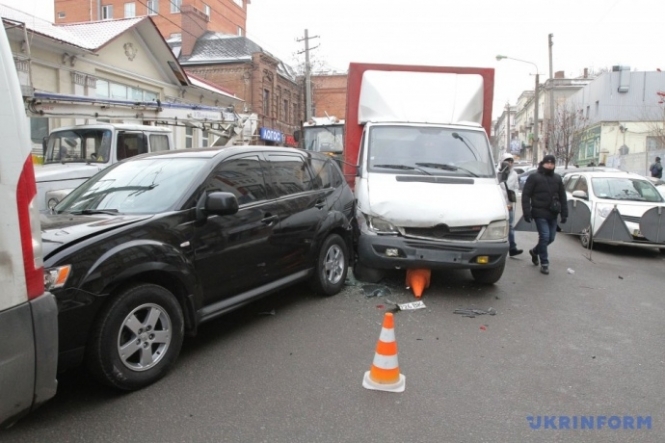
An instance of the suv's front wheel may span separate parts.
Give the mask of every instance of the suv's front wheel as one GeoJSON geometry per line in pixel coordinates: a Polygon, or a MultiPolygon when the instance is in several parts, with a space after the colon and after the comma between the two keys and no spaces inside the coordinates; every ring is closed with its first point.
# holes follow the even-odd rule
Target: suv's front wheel
{"type": "Polygon", "coordinates": [[[346,244],[339,234],[330,234],[324,241],[319,252],[315,274],[312,278],[311,283],[312,289],[319,294],[327,296],[331,296],[340,292],[345,282],[348,268],[348,252],[346,244]]]}
{"type": "Polygon", "coordinates": [[[127,289],[111,300],[100,315],[89,342],[86,357],[87,366],[94,376],[102,382],[113,387],[124,390],[136,390],[153,383],[163,377],[175,361],[180,351],[183,340],[184,328],[182,309],[173,294],[161,286],[150,284],[141,284],[127,289]]]}

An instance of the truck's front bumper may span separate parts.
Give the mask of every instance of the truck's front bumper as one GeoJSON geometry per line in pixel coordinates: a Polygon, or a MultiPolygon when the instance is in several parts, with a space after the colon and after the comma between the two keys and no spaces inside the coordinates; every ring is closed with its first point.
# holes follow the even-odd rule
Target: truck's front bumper
{"type": "Polygon", "coordinates": [[[445,242],[406,238],[397,236],[384,236],[360,235],[358,239],[358,259],[365,266],[376,269],[415,268],[444,269],[468,269],[491,268],[499,266],[506,258],[509,248],[508,242],[445,242]],[[478,257],[488,257],[487,264],[482,264],[477,262],[478,257]],[[396,250],[398,256],[393,256],[396,250]]]}

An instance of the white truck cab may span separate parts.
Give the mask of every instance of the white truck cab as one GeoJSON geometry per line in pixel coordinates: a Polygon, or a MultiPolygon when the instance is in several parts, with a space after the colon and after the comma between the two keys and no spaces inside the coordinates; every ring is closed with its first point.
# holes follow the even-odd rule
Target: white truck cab
{"type": "Polygon", "coordinates": [[[31,152],[31,139],[16,70],[4,26],[0,31],[0,125],[0,208],[0,318],[0,427],[7,427],[42,403],[55,395],[57,387],[58,326],[56,302],[52,294],[44,291],[44,274],[42,260],[42,245],[39,215],[35,205],[36,190],[31,152]]]}
{"type": "Polygon", "coordinates": [[[38,196],[38,206],[40,210],[52,209],[72,190],[99,171],[117,162],[139,154],[174,149],[172,131],[168,128],[158,126],[101,123],[62,127],[51,132],[46,143],[43,165],[35,165],[38,196]]]}

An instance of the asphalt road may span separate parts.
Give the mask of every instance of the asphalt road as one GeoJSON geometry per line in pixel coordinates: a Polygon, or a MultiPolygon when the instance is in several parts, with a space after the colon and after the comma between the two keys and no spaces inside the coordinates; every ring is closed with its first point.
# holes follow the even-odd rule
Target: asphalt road
{"type": "MultiPolygon", "coordinates": [[[[406,391],[398,394],[365,390],[361,385],[364,372],[370,368],[385,311],[398,303],[416,300],[403,286],[403,273],[392,274],[387,285],[392,294],[379,297],[365,297],[362,286],[350,286],[332,299],[312,296],[305,285],[285,291],[201,327],[199,336],[187,340],[174,370],[159,383],[135,393],[121,394],[95,384],[81,370],[62,375],[57,397],[0,435],[1,442],[287,442],[665,442],[665,359],[664,256],[653,250],[601,247],[588,256],[575,238],[561,234],[551,248],[551,275],[541,275],[526,254],[509,261],[503,279],[493,287],[477,286],[467,272],[436,272],[422,298],[428,308],[394,314],[400,370],[406,377],[406,391]],[[452,313],[456,308],[496,309],[496,316],[465,317],[452,313]],[[593,429],[581,429],[583,417],[593,417],[593,429]]],[[[525,249],[535,243],[536,233],[517,233],[518,244],[525,249]]]]}

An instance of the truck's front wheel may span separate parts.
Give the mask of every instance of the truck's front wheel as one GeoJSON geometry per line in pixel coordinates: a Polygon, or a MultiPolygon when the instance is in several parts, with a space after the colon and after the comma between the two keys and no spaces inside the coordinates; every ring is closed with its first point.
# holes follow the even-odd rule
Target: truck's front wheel
{"type": "Polygon", "coordinates": [[[495,283],[500,280],[505,268],[505,259],[500,266],[493,268],[482,268],[472,269],[471,273],[475,281],[482,284],[490,285],[495,283]]]}

